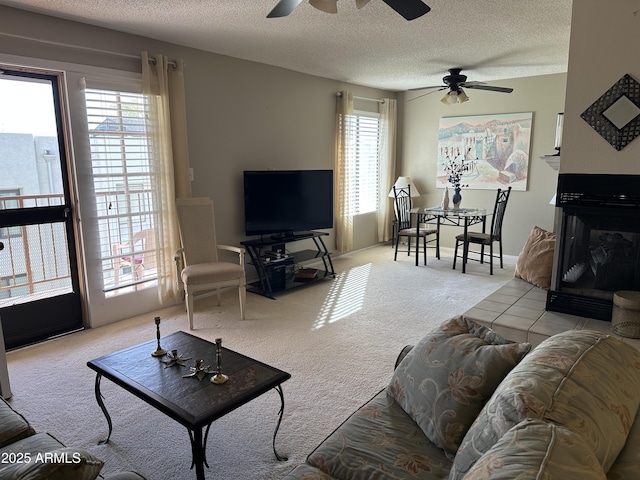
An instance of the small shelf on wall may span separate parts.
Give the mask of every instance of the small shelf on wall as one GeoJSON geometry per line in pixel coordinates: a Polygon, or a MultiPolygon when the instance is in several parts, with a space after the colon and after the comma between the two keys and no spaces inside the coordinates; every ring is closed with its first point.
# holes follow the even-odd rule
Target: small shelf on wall
{"type": "Polygon", "coordinates": [[[550,167],[557,171],[559,170],[560,162],[560,155],[545,155],[539,158],[545,160],[550,167]]]}

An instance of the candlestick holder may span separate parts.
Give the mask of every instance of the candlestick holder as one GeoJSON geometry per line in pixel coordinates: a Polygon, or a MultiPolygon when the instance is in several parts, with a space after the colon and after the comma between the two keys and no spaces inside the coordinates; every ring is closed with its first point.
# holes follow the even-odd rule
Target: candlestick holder
{"type": "Polygon", "coordinates": [[[156,325],[157,347],[155,351],[150,354],[155,357],[159,357],[163,356],[167,353],[165,349],[161,348],[160,341],[160,317],[155,317],[154,320],[156,325]]]}
{"type": "Polygon", "coordinates": [[[190,359],[192,357],[184,357],[181,355],[179,355],[177,349],[174,349],[166,354],[167,358],[161,361],[165,364],[165,368],[168,368],[177,365],[185,367],[185,361],[190,359]]]}
{"type": "Polygon", "coordinates": [[[217,366],[215,375],[211,377],[210,381],[215,384],[222,384],[228,381],[229,377],[221,372],[221,347],[222,339],[220,338],[215,339],[216,349],[216,360],[217,366]]]}
{"type": "Polygon", "coordinates": [[[196,359],[194,367],[190,367],[190,372],[187,374],[182,376],[183,378],[196,377],[201,382],[206,374],[212,373],[209,365],[205,366],[204,364],[204,360],[200,359],[196,359]]]}

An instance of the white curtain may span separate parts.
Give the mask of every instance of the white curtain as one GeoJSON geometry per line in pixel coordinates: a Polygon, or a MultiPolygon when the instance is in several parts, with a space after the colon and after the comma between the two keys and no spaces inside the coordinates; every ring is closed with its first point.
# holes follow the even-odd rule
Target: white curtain
{"type": "Polygon", "coordinates": [[[349,116],[353,115],[354,108],[353,93],[343,90],[336,100],[336,134],[334,179],[334,198],[336,251],[341,252],[350,251],[353,247],[353,219],[351,201],[349,193],[350,173],[348,161],[350,144],[348,140],[350,125],[349,116]]]}
{"type": "Polygon", "coordinates": [[[378,221],[378,242],[385,242],[391,239],[390,228],[394,218],[393,205],[393,200],[388,195],[395,181],[396,161],[396,140],[397,118],[397,100],[385,98],[380,106],[380,136],[379,159],[379,201],[377,221],[378,221]]]}
{"type": "Polygon", "coordinates": [[[158,290],[160,302],[164,305],[171,300],[180,298],[181,292],[178,291],[177,273],[173,258],[175,251],[180,247],[175,201],[176,197],[191,197],[191,189],[189,178],[189,163],[187,142],[185,97],[184,90],[183,63],[180,59],[171,66],[166,56],[160,55],[150,58],[147,52],[142,52],[143,93],[148,96],[150,104],[151,148],[155,156],[157,204],[159,211],[157,234],[158,256],[158,290]]]}

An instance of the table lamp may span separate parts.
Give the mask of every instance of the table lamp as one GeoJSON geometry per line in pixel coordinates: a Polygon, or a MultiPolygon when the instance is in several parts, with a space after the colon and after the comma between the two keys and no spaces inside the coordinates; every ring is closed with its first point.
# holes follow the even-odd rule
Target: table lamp
{"type": "MultiPolygon", "coordinates": [[[[401,188],[405,188],[410,185],[410,191],[411,197],[419,197],[420,193],[415,185],[412,181],[410,176],[399,176],[393,186],[397,188],[397,189],[401,188]]],[[[388,195],[389,197],[394,198],[394,191],[392,187],[388,195]]]]}

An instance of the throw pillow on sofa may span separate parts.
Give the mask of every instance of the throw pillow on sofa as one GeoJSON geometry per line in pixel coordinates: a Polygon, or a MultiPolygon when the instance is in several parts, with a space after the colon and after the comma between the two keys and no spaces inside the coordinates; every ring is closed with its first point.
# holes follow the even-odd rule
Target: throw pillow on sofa
{"type": "Polygon", "coordinates": [[[418,424],[429,440],[449,454],[455,454],[464,436],[485,403],[506,375],[532,349],[529,343],[520,344],[506,340],[491,330],[459,315],[445,322],[421,339],[397,367],[391,380],[389,390],[397,402],[412,419],[418,424]]]}
{"type": "Polygon", "coordinates": [[[567,428],[539,420],[527,419],[512,428],[486,453],[478,460],[463,480],[514,480],[561,479],[606,480],[606,476],[596,457],[580,435],[567,428]]]}
{"type": "Polygon", "coordinates": [[[520,278],[534,285],[546,290],[550,289],[556,238],[556,234],[545,230],[537,226],[534,226],[516,262],[515,277],[520,278]]]}
{"type": "Polygon", "coordinates": [[[584,330],[572,330],[552,336],[544,341],[510,372],[484,407],[467,433],[453,462],[449,480],[462,480],[478,460],[497,443],[508,430],[528,417],[539,419],[563,426],[580,435],[597,458],[606,474],[625,445],[640,402],[640,352],[633,347],[615,338],[599,332],[584,330]]]}

